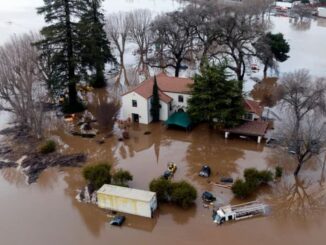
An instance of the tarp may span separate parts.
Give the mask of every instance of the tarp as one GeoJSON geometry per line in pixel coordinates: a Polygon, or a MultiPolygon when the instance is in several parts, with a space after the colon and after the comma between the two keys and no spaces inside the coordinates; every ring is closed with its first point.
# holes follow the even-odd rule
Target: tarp
{"type": "Polygon", "coordinates": [[[173,125],[182,127],[186,129],[188,129],[191,125],[191,120],[188,114],[184,112],[175,112],[175,113],[171,115],[165,123],[168,127],[169,126],[173,125]]]}

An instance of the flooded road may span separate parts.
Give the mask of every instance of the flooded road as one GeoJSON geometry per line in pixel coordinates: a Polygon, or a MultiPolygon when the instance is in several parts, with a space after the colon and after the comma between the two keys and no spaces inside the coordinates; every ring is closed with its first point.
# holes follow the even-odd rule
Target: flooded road
{"type": "MultiPolygon", "coordinates": [[[[100,135],[95,139],[85,139],[73,136],[61,131],[53,132],[62,143],[61,151],[67,153],[84,152],[89,155],[89,165],[105,159],[116,168],[128,169],[135,178],[129,185],[134,188],[147,189],[150,180],[161,175],[169,161],[173,161],[179,166],[175,176],[176,180],[186,179],[197,187],[199,196],[194,207],[186,211],[170,205],[161,205],[155,218],[151,220],[128,215],[125,226],[121,228],[112,227],[107,224],[108,219],[105,212],[94,206],[77,202],[75,198],[77,189],[85,184],[81,174],[81,169],[50,169],[43,172],[37,183],[27,186],[24,176],[14,169],[0,170],[0,238],[3,245],[60,245],[149,244],[178,244],[182,245],[195,244],[220,244],[245,245],[254,244],[321,245],[325,243],[326,220],[324,179],[319,162],[306,165],[300,180],[293,180],[292,173],[294,166],[290,158],[274,149],[258,145],[255,141],[232,138],[226,141],[218,132],[209,130],[207,125],[202,125],[189,132],[174,130],[168,130],[160,124],[142,125],[133,125],[130,129],[130,139],[122,142],[117,140],[122,132],[106,118],[115,113],[107,93],[100,91],[91,100],[90,109],[95,116],[104,113],[108,116],[99,119],[100,135]],[[213,183],[223,176],[241,177],[245,168],[256,167],[260,169],[273,168],[278,165],[284,166],[286,176],[271,188],[266,188],[259,192],[256,197],[269,203],[273,209],[270,216],[231,223],[219,227],[213,224],[211,217],[211,209],[204,208],[200,199],[201,192],[208,190],[216,195],[218,204],[237,203],[230,190],[216,187],[213,183]],[[202,164],[210,165],[213,173],[210,182],[197,176],[202,164]],[[109,134],[113,130],[113,134],[105,139],[105,143],[100,145],[95,141],[109,134]],[[152,133],[145,135],[146,130],[152,133]]],[[[310,68],[313,75],[325,75],[326,58],[326,25],[323,20],[312,21],[308,28],[298,29],[286,18],[273,18],[275,32],[283,31],[291,46],[291,58],[280,66],[281,73],[303,67],[310,68]]],[[[43,25],[42,18],[34,14],[34,8],[43,2],[39,0],[29,0],[11,1],[0,0],[0,19],[1,43],[14,32],[19,33],[33,28],[37,29],[43,25]],[[14,23],[6,23],[7,19],[14,23]]],[[[168,11],[174,9],[179,5],[174,1],[144,0],[131,0],[121,1],[105,0],[105,9],[112,12],[143,6],[153,10],[168,11]]],[[[0,129],[4,127],[8,121],[8,115],[0,112],[0,129]]]]}

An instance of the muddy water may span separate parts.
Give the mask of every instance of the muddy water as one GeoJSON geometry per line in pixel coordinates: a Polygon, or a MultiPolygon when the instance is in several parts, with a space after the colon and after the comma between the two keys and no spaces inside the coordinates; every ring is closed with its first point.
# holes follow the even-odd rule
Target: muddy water
{"type": "MultiPolygon", "coordinates": [[[[37,183],[27,187],[23,177],[14,170],[2,170],[0,177],[0,217],[0,231],[2,244],[125,244],[132,242],[136,244],[209,244],[213,242],[222,242],[226,244],[260,244],[322,244],[326,225],[324,216],[316,216],[314,211],[307,220],[298,219],[303,213],[296,213],[299,209],[289,206],[289,202],[279,203],[287,197],[295,194],[291,185],[285,182],[277,190],[278,194],[263,191],[257,195],[278,207],[269,217],[253,219],[217,227],[210,221],[211,210],[203,207],[201,201],[197,200],[196,206],[186,211],[167,205],[161,207],[155,219],[150,220],[128,215],[126,225],[121,229],[108,226],[105,212],[93,206],[79,203],[75,199],[75,190],[84,184],[79,169],[52,169],[44,172],[37,183]]],[[[258,145],[254,141],[234,139],[226,141],[217,133],[209,131],[205,125],[198,127],[190,133],[180,131],[168,130],[158,124],[148,126],[135,126],[130,129],[131,139],[124,142],[118,142],[114,136],[100,146],[93,140],[86,140],[67,135],[61,135],[62,140],[71,146],[67,151],[84,151],[90,154],[91,162],[99,160],[108,160],[117,168],[121,167],[129,170],[135,176],[131,187],[147,189],[149,180],[162,174],[168,161],[174,161],[178,166],[175,178],[188,180],[197,187],[199,194],[204,190],[209,190],[217,195],[219,203],[237,202],[228,190],[217,188],[197,176],[202,163],[211,164],[213,171],[212,182],[221,176],[240,176],[244,168],[254,166],[262,169],[275,166],[284,160],[283,156],[271,149],[258,145]],[[150,131],[151,135],[144,135],[144,131],[150,131]]],[[[317,205],[317,199],[307,189],[310,185],[297,191],[307,190],[310,199],[317,205]]],[[[313,167],[306,170],[310,176],[320,173],[313,167]]]]}
{"type": "Polygon", "coordinates": [[[282,32],[289,43],[291,49],[289,54],[290,58],[285,62],[280,64],[280,73],[289,72],[298,69],[304,68],[309,70],[313,75],[325,77],[326,75],[326,47],[325,43],[326,37],[326,19],[318,18],[317,19],[302,23],[296,23],[291,19],[284,17],[273,17],[272,21],[274,25],[273,32],[282,32]]]}
{"type": "MultiPolygon", "coordinates": [[[[278,244],[299,245],[308,244],[317,245],[325,243],[326,218],[325,213],[324,183],[320,163],[311,163],[307,165],[301,180],[295,181],[291,176],[294,167],[289,157],[273,149],[258,145],[252,140],[241,140],[236,138],[224,140],[221,134],[209,130],[206,125],[199,126],[191,132],[168,130],[160,124],[153,124],[148,126],[134,125],[130,128],[131,138],[123,142],[117,141],[121,134],[120,130],[107,119],[116,111],[111,109],[112,102],[106,92],[101,91],[91,98],[90,109],[94,115],[108,114],[99,120],[100,135],[95,139],[84,139],[72,136],[60,130],[53,132],[63,144],[61,150],[68,153],[83,151],[89,155],[89,164],[103,160],[107,161],[117,168],[126,168],[133,174],[134,178],[130,185],[135,188],[148,189],[148,181],[161,175],[169,161],[173,161],[179,166],[174,179],[186,179],[195,185],[199,195],[205,190],[212,191],[217,197],[218,204],[237,203],[229,190],[217,187],[198,177],[198,172],[203,163],[209,164],[213,171],[211,182],[217,181],[222,176],[240,177],[246,167],[256,167],[260,169],[272,168],[278,165],[285,166],[286,177],[272,189],[266,188],[257,194],[257,198],[264,200],[272,206],[271,216],[248,220],[217,227],[211,221],[211,209],[204,208],[199,197],[194,207],[185,211],[169,205],[161,206],[155,219],[150,220],[128,215],[126,225],[122,228],[108,227],[106,213],[94,206],[79,203],[75,200],[76,190],[85,184],[78,169],[51,169],[44,172],[38,182],[29,186],[25,182],[25,177],[15,170],[0,170],[0,231],[1,245],[33,245],[108,244],[210,244],[214,243],[229,244],[278,244]],[[106,136],[112,131],[113,135],[106,138],[104,144],[100,145],[95,141],[106,136]],[[152,133],[148,135],[143,135],[147,131],[152,133]]],[[[275,30],[289,33],[287,37],[292,47],[290,60],[281,65],[282,72],[302,67],[310,68],[315,75],[323,74],[325,66],[324,26],[323,21],[312,21],[309,28],[299,29],[288,23],[288,19],[275,19],[275,30]]],[[[114,1],[114,5],[125,6],[136,5],[136,1],[114,1]]],[[[24,1],[30,12],[31,5],[39,6],[40,0],[29,1],[24,1]]],[[[161,2],[149,1],[153,4],[152,9],[161,9],[161,2]]],[[[0,114],[0,128],[4,126],[6,121],[4,114],[0,114]]],[[[28,18],[34,25],[38,20],[28,18]]],[[[17,16],[8,10],[8,16],[17,16]]],[[[172,4],[163,4],[168,9],[172,4]]],[[[27,28],[17,28],[17,32],[27,28]]]]}
{"type": "MultiPolygon", "coordinates": [[[[308,244],[323,244],[326,221],[323,209],[325,207],[320,185],[317,181],[321,178],[317,164],[311,164],[305,168],[304,182],[295,184],[291,177],[286,177],[272,189],[266,188],[256,195],[258,199],[263,199],[272,205],[273,211],[270,216],[243,221],[218,227],[211,222],[211,209],[204,208],[199,197],[195,206],[185,211],[169,205],[162,205],[153,220],[128,215],[126,225],[122,228],[109,227],[106,213],[95,206],[79,203],[75,199],[76,189],[84,185],[79,169],[51,169],[44,172],[37,183],[27,186],[24,177],[15,170],[2,170],[0,176],[0,228],[1,244],[11,245],[26,244],[54,244],[78,244],[82,245],[93,244],[203,244],[219,243],[230,244],[308,244]]],[[[226,141],[218,132],[208,130],[207,125],[202,125],[189,132],[167,129],[160,124],[146,125],[132,125],[130,129],[130,139],[122,142],[117,140],[121,133],[118,127],[103,128],[97,139],[84,139],[72,136],[61,131],[54,132],[68,148],[61,147],[63,152],[86,152],[89,156],[89,164],[102,160],[109,161],[115,168],[126,168],[133,174],[134,178],[130,185],[135,188],[148,189],[148,184],[151,179],[160,176],[166,168],[167,162],[173,161],[179,166],[174,179],[186,179],[195,185],[199,195],[205,190],[212,191],[217,197],[218,204],[237,203],[228,189],[219,188],[198,177],[198,172],[203,163],[209,164],[213,171],[211,182],[217,181],[222,176],[231,176],[235,178],[242,175],[244,168],[253,167],[263,169],[285,164],[287,174],[294,169],[290,159],[273,149],[256,144],[255,140],[232,138],[226,141]],[[114,135],[106,139],[104,144],[100,145],[95,141],[105,136],[112,130],[114,135]],[[148,130],[151,134],[145,135],[148,130]]],[[[98,109],[110,103],[105,92],[101,91],[96,97],[103,100],[92,100],[91,111],[95,114],[98,109]]]]}

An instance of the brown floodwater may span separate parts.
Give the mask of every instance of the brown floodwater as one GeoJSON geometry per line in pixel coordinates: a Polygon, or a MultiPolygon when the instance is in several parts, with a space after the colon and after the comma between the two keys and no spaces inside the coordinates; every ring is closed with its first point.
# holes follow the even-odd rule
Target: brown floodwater
{"type": "MultiPolygon", "coordinates": [[[[218,244],[247,245],[251,244],[322,245],[326,240],[326,229],[325,178],[321,170],[324,165],[320,162],[311,162],[306,165],[298,181],[293,178],[292,173],[295,166],[290,156],[275,149],[256,144],[255,140],[234,138],[227,140],[218,132],[209,129],[207,125],[200,125],[190,132],[165,128],[162,124],[140,125],[132,125],[130,129],[130,140],[118,141],[122,132],[110,118],[117,113],[117,104],[110,97],[106,91],[100,90],[89,96],[89,109],[98,120],[96,127],[101,131],[95,139],[86,139],[73,136],[61,129],[70,127],[58,123],[57,129],[51,128],[51,132],[61,144],[60,150],[64,153],[84,152],[88,154],[89,160],[87,164],[92,164],[98,161],[106,161],[113,165],[115,169],[120,168],[128,169],[134,176],[134,180],[129,185],[134,188],[147,189],[150,180],[161,175],[166,168],[168,162],[173,161],[179,166],[174,178],[178,180],[184,179],[192,183],[198,189],[198,198],[195,205],[186,211],[170,205],[161,205],[154,219],[147,219],[129,215],[123,228],[109,227],[107,213],[93,205],[79,203],[75,198],[77,189],[85,184],[79,168],[49,169],[42,173],[37,183],[30,185],[26,184],[25,176],[15,169],[0,169],[0,245],[60,245],[145,244],[218,244]],[[203,207],[200,197],[201,193],[206,190],[213,192],[217,197],[217,204],[240,203],[233,196],[230,190],[221,188],[212,184],[222,176],[241,177],[245,168],[254,167],[261,169],[271,169],[279,165],[285,168],[285,175],[281,181],[263,189],[254,197],[271,205],[271,212],[269,216],[245,220],[216,227],[211,218],[212,210],[203,207]],[[198,172],[203,164],[210,164],[213,173],[209,180],[198,177],[198,172]],[[100,145],[96,141],[105,137],[105,143],[100,145]],[[145,135],[146,130],[152,133],[145,135]]],[[[291,58],[281,66],[281,73],[299,68],[298,61],[310,69],[314,75],[325,75],[325,20],[312,21],[308,26],[299,26],[284,19],[275,19],[275,30],[284,32],[291,45],[291,58]]],[[[271,80],[256,86],[253,97],[261,100],[276,84],[271,80]]],[[[0,112],[0,129],[4,127],[8,117],[0,112]]]]}
{"type": "MultiPolygon", "coordinates": [[[[109,162],[116,168],[128,169],[135,177],[129,186],[147,190],[150,180],[161,175],[169,161],[173,161],[179,166],[174,178],[178,180],[184,179],[194,184],[198,191],[198,199],[192,208],[185,210],[169,205],[161,205],[155,218],[149,219],[128,215],[125,225],[121,228],[109,226],[106,212],[93,205],[79,203],[75,198],[76,190],[85,184],[79,168],[49,169],[42,173],[37,183],[27,186],[24,176],[14,169],[5,169],[0,172],[0,229],[1,245],[32,244],[64,245],[73,244],[85,245],[94,244],[207,244],[215,243],[230,244],[316,244],[324,244],[326,227],[324,189],[324,184],[320,169],[320,163],[311,162],[305,167],[301,180],[296,182],[291,176],[294,166],[291,158],[275,149],[256,144],[255,140],[234,138],[225,140],[220,133],[209,129],[207,125],[200,125],[190,132],[173,129],[166,129],[161,123],[148,125],[131,125],[130,130],[130,140],[117,141],[121,134],[120,130],[115,124],[108,127],[95,126],[101,130],[96,139],[86,139],[73,136],[58,129],[52,132],[62,144],[61,150],[66,153],[85,152],[89,157],[89,164],[104,160],[109,162]],[[211,218],[211,209],[204,208],[200,199],[201,193],[206,190],[213,192],[217,197],[217,204],[237,203],[230,190],[217,187],[213,183],[223,176],[241,177],[244,169],[250,167],[256,167],[260,169],[273,168],[278,165],[285,166],[285,177],[271,188],[265,187],[254,197],[271,204],[272,210],[269,216],[241,221],[216,227],[211,218]],[[209,180],[198,177],[198,172],[203,164],[210,165],[213,173],[209,180]],[[105,138],[105,144],[99,145],[96,141],[107,135],[110,131],[114,132],[112,136],[105,138]],[[148,130],[150,135],[144,135],[148,130]]],[[[114,115],[115,109],[107,109],[113,105],[105,91],[100,91],[91,101],[90,109],[94,115],[99,111],[108,111],[108,115],[114,115]]],[[[100,120],[107,122],[107,117],[100,120]]]]}

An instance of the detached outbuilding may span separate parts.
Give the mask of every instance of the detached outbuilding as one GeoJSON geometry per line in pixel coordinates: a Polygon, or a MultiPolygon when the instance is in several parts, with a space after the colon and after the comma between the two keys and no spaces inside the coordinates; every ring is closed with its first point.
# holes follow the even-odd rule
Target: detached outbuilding
{"type": "Polygon", "coordinates": [[[98,207],[102,208],[107,209],[114,211],[130,214],[151,218],[153,217],[154,212],[157,208],[157,202],[156,193],[148,191],[141,190],[123,187],[104,184],[97,192],[98,207]]]}

